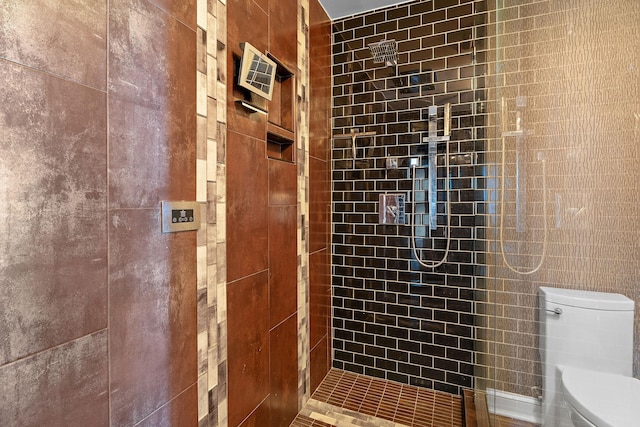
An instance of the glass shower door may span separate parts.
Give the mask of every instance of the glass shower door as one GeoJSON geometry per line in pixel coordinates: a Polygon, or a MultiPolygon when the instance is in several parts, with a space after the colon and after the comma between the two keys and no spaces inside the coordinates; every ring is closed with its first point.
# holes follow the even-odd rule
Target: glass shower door
{"type": "MultiPolygon", "coordinates": [[[[630,0],[535,1],[500,0],[487,4],[486,118],[485,166],[485,228],[483,276],[478,278],[476,384],[477,395],[486,396],[486,407],[492,421],[512,419],[537,425],[542,422],[540,407],[543,390],[543,372],[538,333],[537,296],[539,286],[621,293],[636,301],[635,340],[640,339],[638,307],[640,302],[640,202],[636,187],[640,184],[640,50],[636,47],[640,31],[640,3],[630,0]]],[[[638,376],[640,363],[636,351],[633,370],[638,376]]]]}

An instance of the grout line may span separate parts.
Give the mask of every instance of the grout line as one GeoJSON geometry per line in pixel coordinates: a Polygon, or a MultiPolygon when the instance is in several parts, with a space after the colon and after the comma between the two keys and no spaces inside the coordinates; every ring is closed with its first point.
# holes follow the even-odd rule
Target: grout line
{"type": "MultiPolygon", "coordinates": [[[[317,390],[330,387],[332,397],[336,391],[349,389],[344,402],[340,405],[324,402],[313,397],[299,415],[308,418],[312,411],[317,415],[312,417],[312,422],[317,423],[324,421],[335,421],[334,425],[339,427],[346,426],[356,426],[387,425],[388,422],[396,425],[403,425],[410,416],[412,420],[406,424],[418,426],[429,425],[441,425],[462,426],[462,408],[460,398],[447,393],[424,389],[416,386],[402,384],[387,380],[372,378],[364,375],[333,369],[317,390]],[[370,381],[359,405],[360,409],[368,403],[379,401],[374,415],[343,407],[352,391],[365,383],[365,381],[370,381]],[[380,405],[384,402],[389,403],[389,397],[398,392],[393,402],[395,410],[393,416],[379,414],[380,405]],[[380,400],[375,399],[369,400],[369,392],[379,387],[383,390],[379,394],[380,400]],[[401,399],[411,394],[415,395],[414,399],[401,399]],[[402,423],[397,419],[400,411],[403,415],[402,423]],[[419,404],[423,398],[429,406],[419,404]],[[330,412],[324,411],[320,408],[331,408],[330,412]],[[382,421],[372,421],[372,417],[382,421]],[[456,416],[458,409],[461,413],[456,416]],[[408,404],[402,407],[403,402],[408,404]]],[[[326,394],[326,390],[321,392],[326,394]]]]}

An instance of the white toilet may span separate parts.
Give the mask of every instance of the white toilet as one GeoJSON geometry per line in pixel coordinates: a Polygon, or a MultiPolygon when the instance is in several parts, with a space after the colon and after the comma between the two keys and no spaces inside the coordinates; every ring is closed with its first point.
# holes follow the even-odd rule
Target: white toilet
{"type": "Polygon", "coordinates": [[[542,426],[547,427],[619,427],[640,426],[640,381],[632,376],[634,302],[622,295],[541,287],[539,291],[540,352],[543,365],[543,385],[542,426]]]}

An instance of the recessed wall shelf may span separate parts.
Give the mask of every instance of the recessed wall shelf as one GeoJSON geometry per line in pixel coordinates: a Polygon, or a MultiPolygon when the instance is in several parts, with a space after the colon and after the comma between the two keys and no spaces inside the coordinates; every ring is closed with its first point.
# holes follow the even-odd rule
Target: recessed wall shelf
{"type": "Polygon", "coordinates": [[[295,84],[294,74],[289,70],[275,57],[271,54],[267,53],[268,58],[276,64],[275,80],[272,98],[269,103],[269,107],[267,127],[267,154],[269,158],[289,162],[295,162],[294,150],[295,132],[295,108],[294,104],[295,84]]]}
{"type": "Polygon", "coordinates": [[[267,130],[267,154],[269,158],[290,162],[294,162],[294,144],[295,137],[294,133],[271,123],[268,123],[267,130]]]}
{"type": "Polygon", "coordinates": [[[289,70],[276,58],[268,52],[267,57],[276,63],[275,83],[274,84],[272,98],[269,104],[269,114],[268,121],[282,128],[294,132],[294,103],[295,83],[294,74],[289,70]]]}

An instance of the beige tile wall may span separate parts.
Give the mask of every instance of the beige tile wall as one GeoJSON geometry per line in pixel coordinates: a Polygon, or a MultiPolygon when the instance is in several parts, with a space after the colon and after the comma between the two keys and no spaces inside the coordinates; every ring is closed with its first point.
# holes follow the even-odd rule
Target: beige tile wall
{"type": "Polygon", "coordinates": [[[501,131],[516,131],[516,97],[526,98],[525,115],[521,125],[528,133],[520,138],[522,163],[527,169],[526,213],[527,231],[519,233],[515,229],[515,136],[506,137],[504,249],[509,263],[521,270],[530,271],[540,263],[545,239],[544,217],[548,221],[546,254],[538,271],[530,275],[516,274],[505,266],[500,250],[499,214],[488,214],[486,233],[489,267],[487,272],[485,302],[478,305],[479,321],[478,388],[487,386],[527,395],[538,395],[541,382],[535,306],[538,286],[545,286],[622,293],[636,302],[634,370],[636,376],[640,375],[640,205],[637,187],[640,182],[640,161],[638,147],[640,140],[640,55],[637,42],[640,31],[640,3],[632,0],[599,1],[595,0],[549,0],[543,1],[505,0],[499,10],[489,10],[488,45],[489,73],[486,78],[490,124],[486,158],[491,177],[488,212],[500,212],[501,131]],[[502,97],[506,103],[506,110],[501,107],[502,97]]]}

